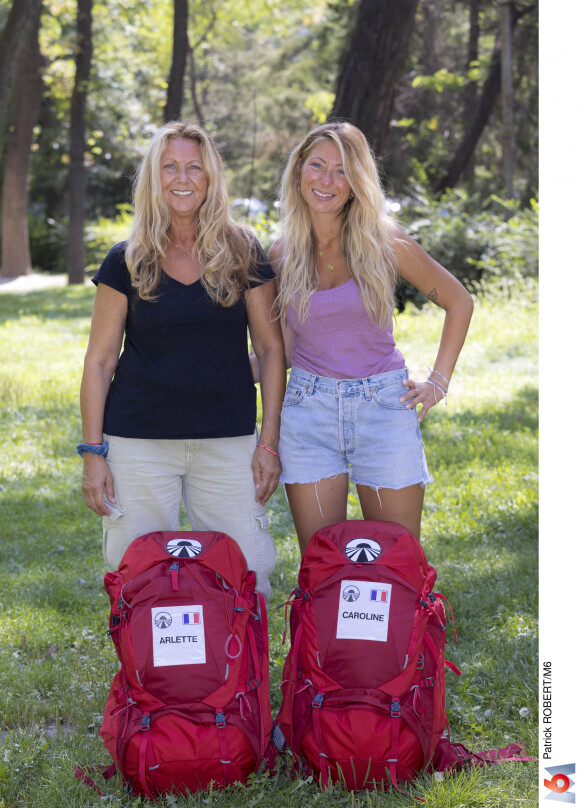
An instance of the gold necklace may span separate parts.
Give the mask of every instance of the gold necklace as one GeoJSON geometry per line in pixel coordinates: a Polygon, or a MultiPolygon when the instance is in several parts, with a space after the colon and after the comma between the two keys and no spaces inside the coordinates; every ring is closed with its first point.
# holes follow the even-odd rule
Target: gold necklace
{"type": "MultiPolygon", "coordinates": [[[[331,262],[327,262],[327,270],[331,272],[334,271],[335,267],[331,262]]],[[[320,256],[324,256],[325,252],[319,249],[318,250],[320,256]]],[[[332,254],[331,252],[331,257],[334,253],[334,250],[332,254]]]]}

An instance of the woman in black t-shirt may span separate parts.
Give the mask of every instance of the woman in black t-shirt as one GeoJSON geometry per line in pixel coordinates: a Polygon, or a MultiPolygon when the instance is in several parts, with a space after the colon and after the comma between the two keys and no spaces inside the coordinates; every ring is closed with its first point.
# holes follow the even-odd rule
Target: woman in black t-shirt
{"type": "Polygon", "coordinates": [[[258,579],[258,588],[269,595],[268,577],[276,560],[263,506],[276,488],[281,468],[278,454],[279,418],[285,383],[283,344],[278,321],[272,314],[275,297],[274,274],[262,250],[249,229],[231,219],[221,159],[208,135],[199,127],[181,121],[166,124],[155,133],[138,170],[134,188],[135,217],[128,240],[112,248],[94,279],[97,289],[81,388],[83,443],[77,448],[84,460],[83,491],[86,505],[103,517],[104,557],[114,569],[133,538],[154,530],[178,530],[180,502],[184,501],[193,530],[222,530],[237,540],[258,579]],[[256,440],[256,393],[250,368],[247,343],[248,328],[260,370],[263,415],[260,436],[256,440]]]}

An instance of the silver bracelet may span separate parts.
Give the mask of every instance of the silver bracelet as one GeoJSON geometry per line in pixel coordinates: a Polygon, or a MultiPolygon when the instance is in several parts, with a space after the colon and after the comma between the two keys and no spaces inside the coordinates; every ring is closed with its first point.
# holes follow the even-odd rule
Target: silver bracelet
{"type": "Polygon", "coordinates": [[[447,386],[448,387],[450,383],[450,381],[442,374],[437,370],[435,369],[428,368],[430,374],[435,373],[440,377],[447,386]]]}
{"type": "Polygon", "coordinates": [[[442,394],[445,399],[446,407],[447,405],[447,390],[442,387],[437,381],[429,377],[427,382],[432,385],[434,392],[434,400],[436,405],[438,402],[436,396],[435,389],[438,389],[442,394]]]}

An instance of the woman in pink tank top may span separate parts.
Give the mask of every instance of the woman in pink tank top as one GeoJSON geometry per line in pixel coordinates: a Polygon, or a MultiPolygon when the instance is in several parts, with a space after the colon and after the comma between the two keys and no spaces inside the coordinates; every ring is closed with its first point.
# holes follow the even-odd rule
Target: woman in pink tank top
{"type": "Polygon", "coordinates": [[[282,236],[272,247],[270,257],[278,278],[278,303],[285,339],[287,362],[292,368],[283,408],[280,447],[282,475],[302,552],[313,533],[322,527],[346,519],[349,476],[356,485],[364,519],[399,522],[419,538],[425,485],[432,480],[427,469],[419,427],[429,410],[444,398],[473,314],[473,300],[463,285],[388,218],[375,160],[362,132],[348,123],[331,123],[315,128],[291,153],[283,176],[281,192],[282,236]],[[427,379],[409,380],[403,355],[396,349],[392,328],[395,284],[400,275],[446,312],[438,351],[427,379]]]}

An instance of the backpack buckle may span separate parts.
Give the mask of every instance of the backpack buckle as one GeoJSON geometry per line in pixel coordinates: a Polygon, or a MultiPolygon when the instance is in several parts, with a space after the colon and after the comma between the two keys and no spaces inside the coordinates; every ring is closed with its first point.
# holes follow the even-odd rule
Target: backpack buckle
{"type": "Polygon", "coordinates": [[[399,718],[401,714],[400,706],[400,702],[397,700],[393,700],[391,704],[391,717],[395,718],[399,718]]]}
{"type": "Polygon", "coordinates": [[[312,707],[315,708],[319,709],[322,705],[324,698],[324,694],[320,693],[318,693],[315,697],[312,703],[312,707]]]}
{"type": "Polygon", "coordinates": [[[221,729],[225,728],[226,724],[226,720],[224,712],[218,712],[220,713],[216,713],[216,728],[221,729]]]}
{"type": "Polygon", "coordinates": [[[250,690],[254,690],[258,688],[259,687],[261,683],[259,679],[255,678],[248,682],[248,685],[250,690]]]}
{"type": "Polygon", "coordinates": [[[141,731],[145,731],[150,729],[150,715],[144,715],[141,720],[141,724],[140,729],[141,731]]]}

